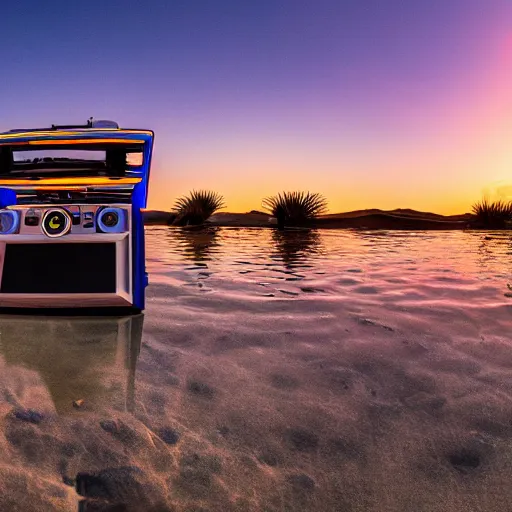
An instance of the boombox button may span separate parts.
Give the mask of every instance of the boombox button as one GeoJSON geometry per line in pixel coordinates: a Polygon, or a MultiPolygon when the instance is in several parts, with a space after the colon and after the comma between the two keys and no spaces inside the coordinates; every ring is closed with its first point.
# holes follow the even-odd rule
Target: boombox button
{"type": "Polygon", "coordinates": [[[72,217],[72,224],[75,225],[80,225],[80,215],[78,214],[73,214],[72,217]]]}
{"type": "Polygon", "coordinates": [[[92,222],[88,222],[83,224],[83,228],[92,228],[94,227],[94,223],[92,222]]]}
{"type": "Polygon", "coordinates": [[[39,222],[39,217],[35,216],[26,216],[25,219],[25,225],[28,226],[38,226],[39,222]]]}

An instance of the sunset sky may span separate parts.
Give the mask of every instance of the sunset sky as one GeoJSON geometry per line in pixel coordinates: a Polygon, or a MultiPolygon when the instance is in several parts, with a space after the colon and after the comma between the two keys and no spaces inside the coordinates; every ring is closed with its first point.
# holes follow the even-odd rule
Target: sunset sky
{"type": "Polygon", "coordinates": [[[412,208],[449,214],[466,212],[483,195],[512,199],[512,0],[160,0],[141,2],[111,0],[79,2],[19,0],[2,4],[0,104],[0,130],[87,121],[88,117],[117,120],[124,128],[153,128],[156,138],[149,207],[170,210],[175,198],[193,189],[213,189],[225,197],[228,212],[261,208],[261,198],[285,190],[308,190],[326,195],[331,212],[368,208],[412,208]]]}

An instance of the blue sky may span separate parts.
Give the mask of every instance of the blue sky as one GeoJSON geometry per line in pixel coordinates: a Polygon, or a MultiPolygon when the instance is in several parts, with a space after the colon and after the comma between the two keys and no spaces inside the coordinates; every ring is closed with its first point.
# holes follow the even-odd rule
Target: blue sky
{"type": "Polygon", "coordinates": [[[213,188],[225,196],[229,209],[241,211],[259,206],[260,197],[286,189],[307,189],[325,194],[333,210],[372,207],[414,207],[445,212],[467,208],[484,188],[507,182],[506,170],[512,159],[505,142],[511,133],[510,94],[512,3],[507,0],[373,0],[149,1],[29,2],[24,0],[2,6],[0,105],[2,109],[0,129],[85,121],[90,116],[117,120],[125,127],[154,128],[157,138],[150,206],[168,208],[176,196],[195,188],[213,188]]]}

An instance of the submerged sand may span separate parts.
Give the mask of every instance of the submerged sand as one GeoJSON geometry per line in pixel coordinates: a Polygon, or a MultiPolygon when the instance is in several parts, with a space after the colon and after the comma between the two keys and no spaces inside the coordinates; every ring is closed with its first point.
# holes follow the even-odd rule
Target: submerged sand
{"type": "Polygon", "coordinates": [[[217,229],[198,232],[148,228],[148,264],[151,276],[146,315],[128,318],[92,319],[2,317],[0,321],[1,409],[0,511],[71,511],[80,510],[201,511],[507,511],[512,498],[509,482],[512,466],[512,346],[510,335],[512,304],[506,284],[511,282],[510,262],[511,238],[504,233],[274,233],[264,230],[217,229]]]}

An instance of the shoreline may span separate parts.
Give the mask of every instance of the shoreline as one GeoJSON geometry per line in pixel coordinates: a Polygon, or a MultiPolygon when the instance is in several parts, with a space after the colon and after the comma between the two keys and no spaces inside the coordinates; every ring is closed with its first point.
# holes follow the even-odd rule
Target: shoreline
{"type": "MultiPolygon", "coordinates": [[[[363,210],[352,212],[324,215],[305,225],[299,227],[314,229],[351,229],[374,230],[451,230],[480,229],[474,223],[474,216],[470,214],[447,216],[424,212],[418,212],[411,210],[395,210],[391,211],[373,210],[363,210]]],[[[215,213],[203,226],[228,227],[243,227],[276,228],[276,224],[270,215],[260,212],[253,211],[248,213],[215,213]]],[[[145,210],[143,216],[145,225],[171,225],[173,218],[172,213],[154,210],[145,210]]]]}

